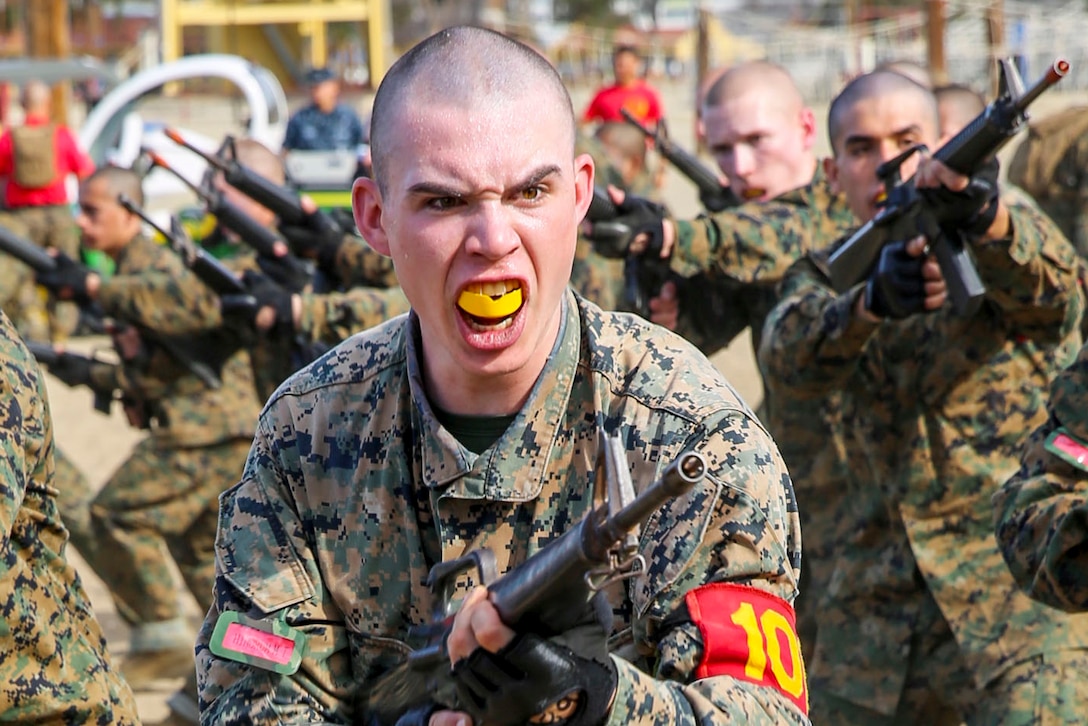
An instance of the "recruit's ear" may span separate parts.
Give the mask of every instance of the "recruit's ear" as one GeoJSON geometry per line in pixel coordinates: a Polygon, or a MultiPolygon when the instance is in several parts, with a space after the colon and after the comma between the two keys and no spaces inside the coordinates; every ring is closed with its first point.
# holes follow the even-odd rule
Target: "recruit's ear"
{"type": "Polygon", "coordinates": [[[382,200],[380,191],[377,184],[372,178],[361,177],[355,180],[352,190],[352,203],[354,220],[359,233],[374,250],[386,256],[390,255],[388,239],[382,226],[382,200]]]}

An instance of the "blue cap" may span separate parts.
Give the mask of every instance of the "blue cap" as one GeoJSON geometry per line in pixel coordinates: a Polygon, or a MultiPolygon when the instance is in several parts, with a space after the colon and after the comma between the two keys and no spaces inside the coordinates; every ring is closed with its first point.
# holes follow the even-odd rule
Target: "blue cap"
{"type": "Polygon", "coordinates": [[[316,85],[327,81],[334,80],[335,76],[331,70],[327,68],[315,68],[306,73],[305,80],[308,85],[316,85]]]}

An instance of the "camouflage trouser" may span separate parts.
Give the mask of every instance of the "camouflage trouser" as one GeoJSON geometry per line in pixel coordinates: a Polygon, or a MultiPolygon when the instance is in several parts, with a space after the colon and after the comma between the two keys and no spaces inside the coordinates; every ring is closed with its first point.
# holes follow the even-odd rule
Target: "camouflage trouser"
{"type": "MultiPolygon", "coordinates": [[[[79,260],[80,248],[80,237],[70,207],[66,205],[50,205],[37,207],[23,207],[10,210],[25,226],[28,238],[40,247],[55,247],[74,260],[79,260]]],[[[75,303],[58,301],[51,298],[42,303],[40,296],[29,296],[23,293],[24,316],[43,316],[48,320],[49,338],[55,342],[62,342],[76,330],[79,322],[79,308],[75,303]]]]}
{"type": "Polygon", "coordinates": [[[852,703],[824,691],[815,677],[810,683],[812,723],[848,726],[905,726],[917,724],[937,725],[1000,726],[1064,725],[1083,724],[1088,696],[1088,651],[1081,649],[1061,649],[1028,659],[1012,666],[984,689],[978,689],[946,621],[936,611],[936,604],[930,599],[911,643],[911,653],[905,685],[895,715],[885,715],[852,703]]]}
{"type": "Polygon", "coordinates": [[[250,439],[239,439],[199,448],[164,448],[148,438],[138,444],[130,458],[119,468],[91,504],[91,515],[94,534],[97,539],[92,566],[109,587],[121,614],[134,625],[171,620],[182,616],[175,579],[169,566],[167,551],[173,558],[187,586],[203,612],[211,606],[214,577],[214,548],[218,511],[218,495],[238,481],[250,447],[250,439]]]}

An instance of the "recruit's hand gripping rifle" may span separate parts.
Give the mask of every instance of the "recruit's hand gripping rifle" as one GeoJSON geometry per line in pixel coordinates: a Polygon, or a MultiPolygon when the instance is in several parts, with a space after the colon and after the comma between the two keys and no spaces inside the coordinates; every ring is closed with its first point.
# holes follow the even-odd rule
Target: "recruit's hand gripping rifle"
{"type": "Polygon", "coordinates": [[[645,136],[653,141],[654,147],[665,159],[671,163],[698,188],[700,202],[709,212],[716,212],[739,205],[740,201],[732,190],[722,185],[717,175],[700,162],[696,157],[669,139],[664,121],[659,121],[655,129],[651,130],[637,119],[626,109],[621,109],[621,113],[626,121],[641,131],[645,136]]]}
{"type": "MultiPolygon", "coordinates": [[[[211,388],[219,388],[221,384],[218,374],[206,363],[193,357],[174,341],[140,325],[132,325],[143,341],[158,346],[191,373],[199,378],[211,388]]],[[[54,271],[57,267],[57,261],[43,250],[32,243],[16,235],[6,228],[0,227],[0,250],[23,262],[37,273],[42,274],[54,271]]],[[[85,309],[89,308],[101,318],[101,312],[93,302],[82,305],[85,309]]],[[[127,327],[130,323],[124,323],[119,327],[127,327]]],[[[117,332],[116,328],[111,333],[117,332]]]]}
{"type": "MultiPolygon", "coordinates": [[[[827,259],[827,267],[832,285],[837,292],[844,292],[869,277],[883,247],[887,242],[908,240],[920,234],[928,239],[940,265],[955,312],[960,315],[969,315],[978,309],[985,294],[985,289],[962,237],[957,230],[942,229],[939,220],[941,211],[920,194],[912,178],[904,181],[899,174],[904,161],[923,147],[915,147],[881,165],[876,172],[886,186],[887,200],[879,212],[832,252],[827,259]]],[[[1000,61],[1001,80],[999,96],[954,137],[934,153],[934,157],[958,173],[969,176],[980,170],[1025,124],[1027,107],[1068,73],[1070,65],[1065,59],[1058,59],[1040,80],[1025,91],[1019,73],[1011,60],[1000,61]]]]}
{"type": "Polygon", "coordinates": [[[78,382],[70,380],[62,375],[58,375],[65,367],[68,361],[74,360],[85,366],[97,364],[104,365],[112,365],[105,361],[98,359],[96,355],[86,356],[68,351],[59,351],[48,343],[27,340],[25,342],[28,349],[38,362],[71,386],[82,384],[87,385],[93,393],[93,406],[95,410],[106,415],[110,414],[114,393],[113,389],[97,387],[92,381],[83,380],[78,382]]]}
{"type": "Polygon", "coordinates": [[[475,566],[489,591],[489,598],[505,624],[514,628],[562,632],[581,616],[594,593],[618,579],[639,576],[646,566],[638,552],[638,527],[666,502],[684,494],[705,476],[708,464],[698,452],[684,452],[669,466],[660,479],[635,496],[620,440],[602,435],[596,475],[606,480],[609,500],[585,517],[578,525],[504,575],[494,579],[494,557],[490,550],[477,550],[453,561],[440,563],[432,569],[427,582],[436,594],[435,621],[409,633],[424,638],[424,645],[411,653],[405,663],[378,679],[365,698],[362,717],[356,721],[371,726],[393,726],[405,712],[431,701],[456,710],[458,705],[452,698],[449,657],[445,645],[454,618],[447,599],[458,574],[475,566]]]}

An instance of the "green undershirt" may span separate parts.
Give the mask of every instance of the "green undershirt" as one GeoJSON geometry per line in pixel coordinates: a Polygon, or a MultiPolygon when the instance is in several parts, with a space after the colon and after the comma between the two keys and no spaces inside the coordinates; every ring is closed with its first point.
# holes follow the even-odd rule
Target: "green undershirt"
{"type": "Polygon", "coordinates": [[[479,455],[499,439],[516,417],[517,414],[497,416],[455,414],[443,410],[432,404],[432,408],[438,420],[467,450],[479,455]]]}

